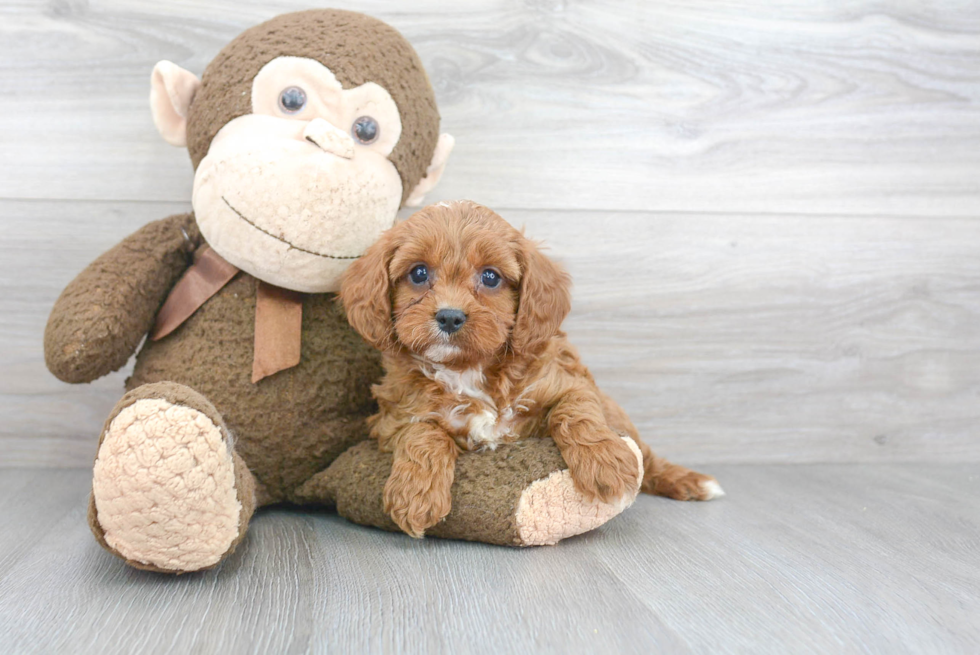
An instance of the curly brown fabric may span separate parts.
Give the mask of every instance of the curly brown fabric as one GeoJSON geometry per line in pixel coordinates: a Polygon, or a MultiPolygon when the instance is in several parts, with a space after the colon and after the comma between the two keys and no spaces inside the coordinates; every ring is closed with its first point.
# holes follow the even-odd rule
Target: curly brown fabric
{"type": "Polygon", "coordinates": [[[257,279],[242,272],[227,284],[172,333],[158,341],[147,341],[139,352],[127,389],[134,389],[143,384],[167,381],[184,384],[208,399],[221,414],[235,438],[235,447],[259,482],[259,505],[286,500],[294,489],[327,466],[346,449],[367,437],[366,417],[377,410],[369,388],[381,375],[380,354],[352,330],[333,294],[308,294],[303,299],[300,364],[252,384],[257,279]]]}
{"type": "MultiPolygon", "coordinates": [[[[522,545],[516,521],[518,503],[523,492],[534,482],[567,467],[552,439],[531,438],[490,451],[462,453],[457,460],[452,495],[452,510],[445,520],[428,530],[426,535],[512,546],[522,545]]],[[[369,440],[352,447],[344,453],[327,469],[304,484],[296,494],[295,501],[313,504],[335,505],[340,515],[356,523],[394,531],[399,529],[383,509],[383,488],[391,472],[392,454],[379,452],[376,440],[369,440]]]]}
{"type": "Polygon", "coordinates": [[[156,313],[171,288],[189,264],[189,258],[201,239],[193,214],[179,214],[148,224],[99,257],[87,267],[63,290],[50,315],[44,335],[45,360],[50,372],[63,381],[73,383],[90,382],[124,366],[154,322],[156,313]]]}

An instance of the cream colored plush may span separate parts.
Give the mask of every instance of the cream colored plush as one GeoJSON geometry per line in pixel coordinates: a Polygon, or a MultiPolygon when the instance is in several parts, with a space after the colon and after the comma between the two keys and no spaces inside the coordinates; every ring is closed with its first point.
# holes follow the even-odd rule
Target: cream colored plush
{"type": "Polygon", "coordinates": [[[150,101],[154,123],[165,142],[178,147],[186,147],[187,110],[201,83],[197,77],[169,61],[164,60],[157,63],[152,71],[150,101]]]}
{"type": "Polygon", "coordinates": [[[139,400],[125,408],[113,419],[104,437],[94,468],[93,495],[106,542],[127,559],[175,571],[197,570],[217,563],[239,535],[239,519],[242,508],[236,494],[232,454],[219,429],[206,415],[194,409],[154,398],[139,400]]]}
{"type": "Polygon", "coordinates": [[[307,58],[286,56],[273,59],[260,70],[252,83],[252,114],[272,116],[307,122],[319,118],[336,127],[342,133],[348,136],[348,142],[353,145],[349,132],[355,120],[363,116],[370,116],[378,122],[381,131],[374,142],[358,146],[385,156],[389,155],[401,136],[402,126],[397,106],[387,90],[372,81],[345,91],[330,70],[319,62],[307,58]],[[300,112],[286,113],[278,105],[279,92],[290,87],[298,87],[306,93],[307,103],[300,112]]]}
{"type": "Polygon", "coordinates": [[[280,57],[267,63],[252,82],[252,113],[232,120],[217,133],[196,172],[192,202],[202,235],[217,253],[237,267],[269,283],[289,289],[312,293],[337,291],[344,268],[392,225],[402,198],[401,178],[388,157],[402,131],[398,110],[387,91],[372,82],[345,91],[329,69],[318,62],[298,57],[280,57]],[[378,140],[366,145],[355,142],[349,131],[356,118],[368,115],[380,124],[378,140]],[[278,105],[279,94],[288,87],[302,88],[308,101],[300,112],[287,113],[278,105]]]}
{"type": "Polygon", "coordinates": [[[603,524],[631,505],[637,496],[643,475],[642,454],[632,439],[623,437],[626,443],[638,458],[638,479],[636,489],[613,502],[587,501],[575,487],[568,470],[555,471],[546,478],[534,482],[522,494],[519,501],[516,518],[521,544],[525,546],[554,545],[563,539],[589,531],[603,524]]]}
{"type": "Polygon", "coordinates": [[[405,202],[406,207],[418,207],[422,205],[425,195],[437,184],[444,170],[450,154],[455,144],[454,136],[444,133],[440,136],[430,164],[426,170],[426,174],[414,188],[405,202]]]}
{"type": "Polygon", "coordinates": [[[339,290],[340,276],[352,260],[358,257],[394,222],[401,196],[401,181],[395,168],[385,157],[355,148],[354,157],[349,160],[321,149],[304,138],[305,123],[256,115],[246,115],[229,122],[216,137],[196,173],[192,203],[202,235],[217,253],[240,269],[268,283],[301,292],[333,292],[339,290]],[[284,133],[295,137],[291,140],[283,139],[284,133]],[[268,139],[256,138],[257,134],[268,135],[268,139]]]}

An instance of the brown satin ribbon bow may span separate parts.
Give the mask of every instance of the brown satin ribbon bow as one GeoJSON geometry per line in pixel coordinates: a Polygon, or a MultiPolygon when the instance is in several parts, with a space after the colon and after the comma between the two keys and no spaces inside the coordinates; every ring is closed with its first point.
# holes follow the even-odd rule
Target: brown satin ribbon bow
{"type": "MultiPolygon", "coordinates": [[[[273,374],[297,365],[300,361],[303,294],[258,281],[256,296],[255,329],[252,379],[253,383],[273,374]]],[[[240,270],[221,257],[207,244],[195,251],[194,261],[171,291],[158,313],[150,338],[155,341],[165,337],[186,321],[190,316],[234,277],[240,270]]]]}

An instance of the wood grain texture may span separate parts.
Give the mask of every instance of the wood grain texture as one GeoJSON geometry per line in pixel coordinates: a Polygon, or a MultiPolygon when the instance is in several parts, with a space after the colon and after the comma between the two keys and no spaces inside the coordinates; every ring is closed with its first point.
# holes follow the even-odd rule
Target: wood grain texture
{"type": "MultiPolygon", "coordinates": [[[[418,49],[433,80],[446,128],[459,143],[443,183],[432,199],[464,197],[477,193],[495,207],[691,211],[976,216],[980,194],[980,6],[973,1],[808,3],[797,0],[751,2],[500,0],[453,3],[426,0],[410,4],[376,1],[331,3],[374,14],[400,28],[418,49]]],[[[222,45],[245,28],[278,13],[309,6],[303,1],[114,2],[58,1],[5,3],[0,13],[0,131],[6,156],[0,159],[0,198],[184,201],[190,196],[191,177],[187,154],[164,145],[152,127],[147,101],[149,72],[156,61],[167,58],[199,74],[222,45]]]]}
{"type": "Polygon", "coordinates": [[[350,524],[331,513],[272,508],[257,515],[243,547],[216,571],[173,578],[128,569],[97,546],[84,521],[97,433],[121,391],[126,369],[91,385],[66,386],[45,372],[40,344],[48,311],[63,286],[93,258],[143,224],[189,207],[192,173],[186,153],[163,144],[152,126],[147,99],[150,68],[166,58],[197,73],[239,31],[276,14],[309,6],[299,0],[52,1],[12,0],[0,10],[0,525],[0,653],[542,652],[972,653],[980,639],[980,92],[980,4],[972,0],[813,2],[495,0],[330,2],[378,16],[401,30],[418,49],[433,81],[446,130],[458,138],[449,169],[430,200],[472,197],[548,243],[575,276],[574,310],[565,327],[603,387],[624,405],[658,452],[717,475],[730,495],[716,503],[686,504],[645,497],[606,527],[555,547],[520,551],[432,540],[419,542],[350,524]]]}
{"type": "MultiPolygon", "coordinates": [[[[676,459],[718,462],[977,461],[980,457],[980,258],[980,68],[980,5],[946,0],[923,9],[911,3],[858,2],[836,7],[785,1],[760,8],[746,3],[501,1],[392,3],[376,1],[339,5],[375,14],[400,28],[421,52],[436,87],[446,127],[460,144],[435,198],[468,197],[488,205],[550,244],[576,278],[575,307],[566,327],[604,387],[623,403],[653,445],[676,459]]],[[[189,208],[191,173],[186,153],[166,146],[154,132],[147,105],[147,76],[154,62],[166,57],[199,72],[218,49],[244,27],[299,5],[288,2],[98,2],[6,3],[0,10],[0,137],[5,155],[0,160],[0,364],[0,465],[88,466],[104,416],[119,396],[126,371],[81,388],[60,384],[43,369],[40,339],[49,308],[65,284],[98,254],[147,221],[189,208]]]]}
{"type": "Polygon", "coordinates": [[[0,317],[0,465],[25,464],[65,466],[90,465],[94,459],[97,436],[108,413],[121,395],[128,368],[88,385],[69,385],[59,382],[45,368],[43,354],[43,332],[53,303],[70,280],[97,256],[145,223],[188,209],[185,203],[15,202],[0,200],[0,221],[5,229],[0,241],[0,294],[4,299],[4,310],[0,317]]]}
{"type": "Polygon", "coordinates": [[[0,522],[19,529],[0,531],[0,649],[9,654],[53,652],[91,653],[180,652],[207,653],[445,652],[628,653],[974,653],[980,636],[980,476],[972,465],[812,465],[808,466],[723,466],[713,468],[730,495],[710,504],[681,503],[645,496],[609,525],[555,547],[515,550],[468,543],[412,539],[350,524],[331,513],[273,509],[258,513],[248,537],[233,557],[215,571],[172,578],[130,569],[97,546],[83,519],[90,480],[87,470],[0,470],[0,522]]]}
{"type": "MultiPolygon", "coordinates": [[[[565,263],[575,279],[573,311],[565,327],[604,389],[623,404],[648,441],[662,454],[681,461],[722,462],[980,461],[980,256],[980,221],[966,219],[821,217],[528,211],[510,210],[503,216],[549,246],[549,253],[565,263]]],[[[105,416],[121,394],[124,372],[90,385],[71,386],[58,382],[44,369],[41,339],[48,312],[61,289],[88,261],[145,222],[186,209],[182,204],[83,202],[70,210],[61,202],[0,201],[0,212],[12,225],[0,245],[0,292],[14,311],[0,323],[0,461],[5,465],[88,466],[105,416]]]]}

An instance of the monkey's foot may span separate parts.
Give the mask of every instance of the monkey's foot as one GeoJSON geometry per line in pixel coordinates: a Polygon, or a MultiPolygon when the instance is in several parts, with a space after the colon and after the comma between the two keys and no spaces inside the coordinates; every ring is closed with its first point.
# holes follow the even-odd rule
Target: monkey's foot
{"type": "Polygon", "coordinates": [[[234,456],[223,421],[211,404],[190,388],[168,382],[142,386],[123,397],[105,425],[94,469],[90,524],[102,544],[135,567],[168,572],[197,571],[217,564],[239,541],[254,507],[252,479],[242,461],[234,456]]]}
{"type": "Polygon", "coordinates": [[[565,538],[589,531],[603,524],[626,509],[636,499],[643,473],[641,452],[632,439],[622,438],[637,458],[637,484],[623,496],[610,502],[588,501],[576,487],[568,469],[553,472],[547,477],[533,482],[522,494],[519,500],[515,519],[522,546],[552,545],[565,538]]]}

